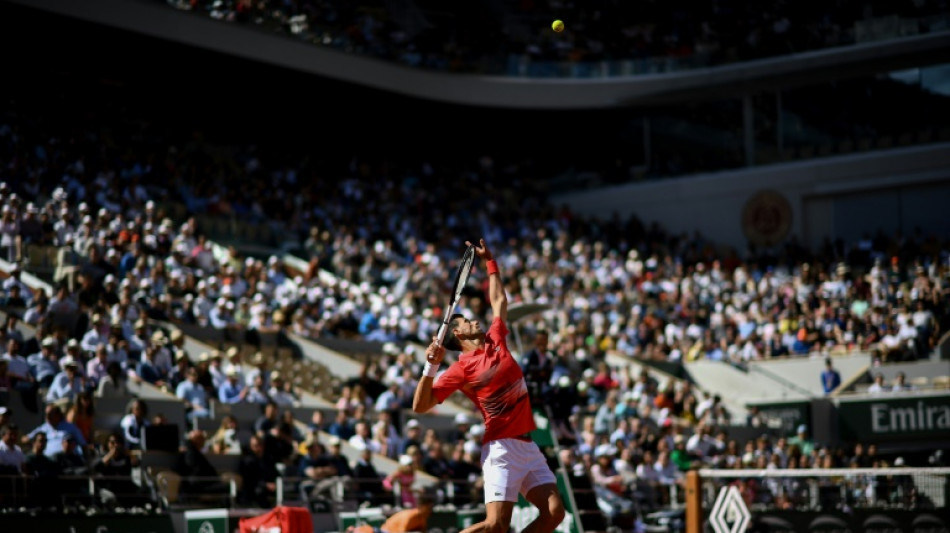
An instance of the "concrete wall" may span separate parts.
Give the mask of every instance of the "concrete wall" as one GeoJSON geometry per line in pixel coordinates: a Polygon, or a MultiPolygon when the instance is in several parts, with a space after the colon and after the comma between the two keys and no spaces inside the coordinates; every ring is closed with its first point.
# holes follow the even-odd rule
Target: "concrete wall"
{"type": "Polygon", "coordinates": [[[824,236],[852,238],[860,227],[873,232],[879,227],[892,234],[901,224],[908,233],[915,225],[925,225],[924,230],[935,227],[950,232],[945,216],[941,216],[950,197],[950,142],[818,159],[644,183],[640,183],[556,196],[552,200],[554,204],[566,203],[579,213],[602,216],[616,212],[623,216],[635,214],[646,222],[657,221],[673,232],[691,232],[700,229],[705,237],[743,250],[747,242],[741,223],[743,208],[751,196],[761,190],[776,190],[790,202],[792,211],[790,235],[807,244],[818,244],[824,236]]]}

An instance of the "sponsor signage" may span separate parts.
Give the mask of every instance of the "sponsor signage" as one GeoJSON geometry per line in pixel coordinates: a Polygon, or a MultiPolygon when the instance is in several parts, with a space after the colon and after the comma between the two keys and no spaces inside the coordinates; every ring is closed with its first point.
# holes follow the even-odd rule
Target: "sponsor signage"
{"type": "Polygon", "coordinates": [[[790,435],[795,434],[797,427],[802,424],[808,425],[811,428],[811,400],[799,400],[797,401],[792,401],[761,403],[750,402],[749,405],[758,407],[763,416],[768,420],[770,427],[779,427],[785,434],[790,435]]]}
{"type": "Polygon", "coordinates": [[[736,486],[723,486],[710,512],[709,523],[715,533],[744,533],[747,529],[751,519],[750,512],[736,486]]]}
{"type": "Polygon", "coordinates": [[[809,511],[779,511],[764,513],[757,513],[752,519],[751,530],[760,532],[779,533],[950,533],[946,509],[939,509],[931,511],[916,511],[894,510],[881,511],[853,509],[850,513],[832,512],[825,513],[809,511]]]}
{"type": "Polygon", "coordinates": [[[841,400],[838,406],[838,418],[840,422],[840,438],[849,441],[874,442],[931,439],[945,440],[950,432],[950,394],[935,395],[907,393],[908,394],[874,396],[857,400],[841,400]]]}

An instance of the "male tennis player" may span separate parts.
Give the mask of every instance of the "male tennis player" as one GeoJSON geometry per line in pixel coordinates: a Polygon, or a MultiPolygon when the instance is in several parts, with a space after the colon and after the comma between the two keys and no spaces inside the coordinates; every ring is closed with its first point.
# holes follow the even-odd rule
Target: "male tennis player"
{"type": "Polygon", "coordinates": [[[548,466],[546,459],[528,434],[535,428],[528,392],[520,366],[510,353],[506,343],[507,299],[497,264],[482,238],[475,250],[476,255],[484,260],[489,279],[489,296],[494,320],[486,333],[478,322],[466,319],[461,315],[453,315],[448,327],[443,348],[436,339],[426,348],[427,362],[414,396],[413,408],[416,413],[426,412],[457,390],[461,390],[481,411],[485,424],[481,457],[483,467],[486,520],[465,529],[462,533],[505,533],[509,530],[513,508],[520,493],[539,510],[539,516],[522,531],[530,533],[550,533],[562,522],[565,513],[563,502],[557,489],[556,478],[548,466]],[[456,362],[434,381],[447,348],[462,352],[456,362]]]}

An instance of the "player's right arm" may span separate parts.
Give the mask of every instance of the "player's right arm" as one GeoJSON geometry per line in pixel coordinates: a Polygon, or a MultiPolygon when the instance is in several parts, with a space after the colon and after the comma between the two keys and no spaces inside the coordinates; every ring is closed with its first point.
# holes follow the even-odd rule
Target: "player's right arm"
{"type": "MultiPolygon", "coordinates": [[[[500,318],[503,322],[507,322],[507,310],[508,304],[504,286],[492,254],[488,248],[484,239],[480,239],[479,244],[475,246],[475,252],[478,257],[482,258],[485,262],[489,278],[489,298],[494,318],[500,318]]],[[[466,245],[471,246],[470,242],[466,240],[466,245]]]]}
{"type": "MultiPolygon", "coordinates": [[[[434,377],[429,377],[424,374],[420,379],[414,394],[413,403],[413,411],[417,413],[425,413],[440,402],[433,393],[434,377]]],[[[443,346],[439,345],[437,339],[433,339],[433,342],[426,348],[426,359],[428,364],[438,368],[444,358],[445,350],[443,346]]]]}

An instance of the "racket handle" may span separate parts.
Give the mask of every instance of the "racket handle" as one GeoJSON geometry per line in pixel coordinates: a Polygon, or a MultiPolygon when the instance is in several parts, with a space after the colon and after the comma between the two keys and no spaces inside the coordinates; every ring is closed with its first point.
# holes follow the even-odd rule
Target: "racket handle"
{"type": "Polygon", "coordinates": [[[439,346],[442,346],[445,337],[447,333],[448,327],[447,323],[443,322],[440,326],[437,335],[437,342],[439,346]]]}

